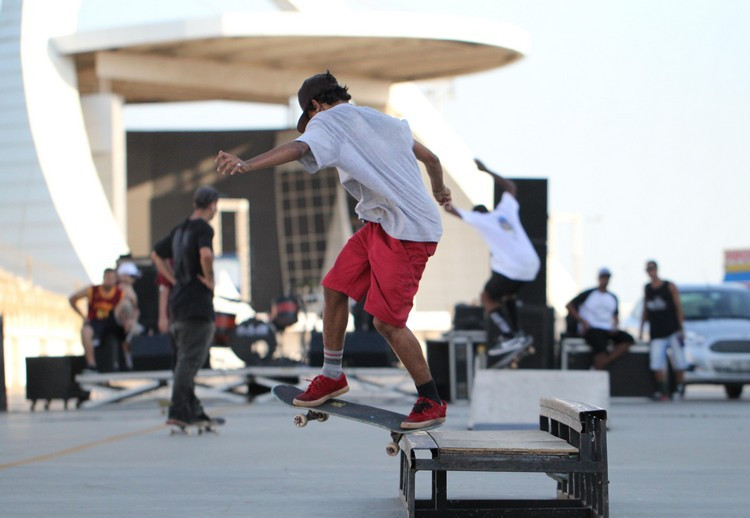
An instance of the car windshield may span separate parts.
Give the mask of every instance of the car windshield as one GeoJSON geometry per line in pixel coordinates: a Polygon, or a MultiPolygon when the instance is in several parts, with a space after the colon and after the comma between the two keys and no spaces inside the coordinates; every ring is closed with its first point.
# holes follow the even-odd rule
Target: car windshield
{"type": "Polygon", "coordinates": [[[679,292],[685,320],[696,320],[726,318],[750,319],[750,291],[711,289],[696,290],[685,289],[679,292]]]}

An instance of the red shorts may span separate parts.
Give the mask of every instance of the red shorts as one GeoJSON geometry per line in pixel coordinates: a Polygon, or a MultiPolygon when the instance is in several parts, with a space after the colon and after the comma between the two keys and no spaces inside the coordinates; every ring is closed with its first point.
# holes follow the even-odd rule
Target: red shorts
{"type": "Polygon", "coordinates": [[[390,237],[379,224],[369,222],[351,237],[339,254],[334,265],[321,282],[324,287],[344,293],[359,302],[367,292],[364,310],[388,324],[398,327],[405,327],[408,316],[413,306],[413,299],[417,291],[428,258],[435,253],[437,243],[400,240],[390,237]]]}

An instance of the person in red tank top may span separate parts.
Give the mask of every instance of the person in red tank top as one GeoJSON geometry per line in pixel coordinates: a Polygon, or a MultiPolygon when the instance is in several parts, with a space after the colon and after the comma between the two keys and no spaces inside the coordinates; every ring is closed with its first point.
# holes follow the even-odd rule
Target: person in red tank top
{"type": "Polygon", "coordinates": [[[113,311],[122,298],[122,291],[117,286],[117,276],[114,269],[108,268],[104,270],[102,284],[89,286],[78,291],[69,297],[70,306],[80,315],[84,321],[81,335],[87,366],[91,370],[96,370],[95,348],[100,344],[105,332],[115,325],[113,311]],[[85,315],[78,306],[78,302],[82,299],[86,299],[89,304],[85,315]]]}

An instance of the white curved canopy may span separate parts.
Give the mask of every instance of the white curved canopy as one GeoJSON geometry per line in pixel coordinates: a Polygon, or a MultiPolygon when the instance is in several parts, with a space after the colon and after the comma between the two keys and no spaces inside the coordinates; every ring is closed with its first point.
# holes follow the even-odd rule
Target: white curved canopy
{"type": "Polygon", "coordinates": [[[335,16],[296,12],[227,13],[213,18],[168,22],[79,33],[55,38],[54,46],[60,53],[77,58],[79,90],[83,93],[111,91],[123,96],[127,102],[221,99],[284,103],[297,91],[301,78],[327,69],[355,84],[362,96],[368,83],[375,91],[370,102],[383,105],[382,92],[391,83],[439,78],[479,72],[503,66],[520,59],[529,46],[526,34],[515,27],[480,19],[464,19],[451,16],[396,13],[342,12],[335,16]]]}

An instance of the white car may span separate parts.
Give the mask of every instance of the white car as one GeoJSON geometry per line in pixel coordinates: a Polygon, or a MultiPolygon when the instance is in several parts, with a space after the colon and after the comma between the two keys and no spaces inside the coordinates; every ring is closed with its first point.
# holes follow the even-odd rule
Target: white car
{"type": "Polygon", "coordinates": [[[744,384],[750,383],[750,290],[740,285],[722,284],[724,285],[679,285],[680,296],[685,318],[685,350],[689,367],[686,373],[686,383],[693,384],[701,383],[724,384],[728,398],[736,399],[740,397],[744,384]]]}

